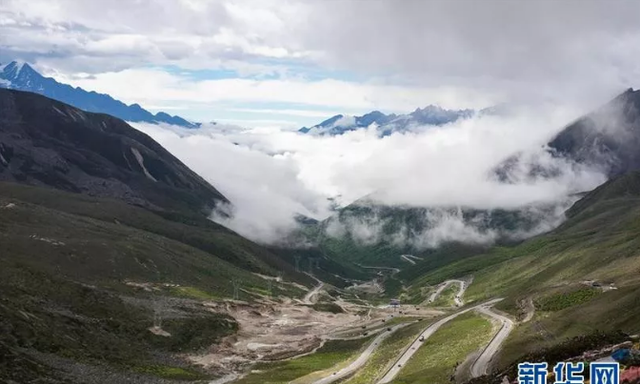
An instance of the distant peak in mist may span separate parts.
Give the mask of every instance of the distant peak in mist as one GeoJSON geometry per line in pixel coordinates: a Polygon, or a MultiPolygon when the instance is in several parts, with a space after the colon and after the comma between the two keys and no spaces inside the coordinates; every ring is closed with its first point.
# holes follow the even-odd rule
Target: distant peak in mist
{"type": "Polygon", "coordinates": [[[298,132],[322,136],[328,135],[332,136],[341,135],[347,132],[370,127],[373,123],[377,126],[377,130],[380,136],[387,136],[395,132],[405,132],[418,127],[427,126],[439,126],[451,123],[461,119],[472,117],[476,111],[469,109],[451,110],[445,109],[435,105],[429,105],[423,108],[417,108],[411,113],[402,115],[390,114],[386,114],[376,110],[360,116],[347,116],[340,114],[334,116],[320,123],[309,128],[305,127],[301,128],[298,132]]]}

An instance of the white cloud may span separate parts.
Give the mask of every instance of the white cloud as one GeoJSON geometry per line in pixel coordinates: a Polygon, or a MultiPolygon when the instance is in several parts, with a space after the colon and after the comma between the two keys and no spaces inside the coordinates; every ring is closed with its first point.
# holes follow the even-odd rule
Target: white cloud
{"type": "MultiPolygon", "coordinates": [[[[327,216],[327,207],[323,196],[311,189],[300,180],[298,165],[293,157],[283,150],[277,150],[263,144],[272,131],[267,129],[246,130],[231,126],[217,126],[206,127],[196,131],[164,126],[145,124],[132,124],[137,128],[148,134],[215,186],[220,192],[232,200],[234,207],[234,221],[229,221],[219,218],[226,225],[240,233],[255,240],[266,242],[274,241],[283,237],[296,227],[294,215],[299,214],[309,216],[327,216]]],[[[284,133],[280,135],[285,138],[295,133],[284,133]]]]}
{"type": "MultiPolygon", "coordinates": [[[[384,204],[424,207],[454,207],[461,206],[482,209],[504,208],[511,209],[538,204],[566,204],[568,194],[591,189],[605,180],[603,175],[590,170],[577,168],[545,156],[542,146],[567,122],[577,116],[577,111],[558,109],[523,110],[509,117],[491,116],[460,121],[443,127],[433,127],[381,138],[372,130],[360,130],[333,137],[315,137],[277,128],[245,129],[223,126],[213,126],[198,131],[137,125],[213,184],[235,204],[235,219],[224,223],[249,238],[266,242],[276,241],[296,227],[293,217],[298,213],[323,220],[329,214],[330,196],[345,205],[368,194],[384,204]],[[550,163],[564,171],[561,177],[545,180],[524,177],[510,184],[498,182],[491,172],[495,166],[516,152],[528,153],[530,159],[550,163]]],[[[482,241],[494,238],[492,233],[479,233],[473,228],[461,227],[455,217],[447,217],[440,225],[421,236],[425,244],[433,244],[449,235],[482,241]]],[[[378,231],[370,224],[359,234],[367,241],[373,241],[378,231]]]]}
{"type": "Polygon", "coordinates": [[[640,13],[640,2],[583,1],[573,0],[561,2],[531,1],[526,3],[497,0],[486,0],[479,7],[464,1],[417,1],[400,4],[395,1],[364,2],[342,1],[338,11],[324,2],[308,2],[315,20],[309,28],[302,27],[296,35],[307,49],[321,52],[326,64],[363,71],[380,71],[397,74],[397,78],[427,86],[462,86],[506,95],[506,100],[538,100],[543,99],[592,101],[594,97],[635,85],[640,74],[636,58],[639,52],[640,27],[633,16],[640,13]]]}
{"type": "MultiPolygon", "coordinates": [[[[99,73],[146,65],[178,65],[185,68],[262,67],[261,71],[286,71],[287,64],[267,62],[271,59],[290,59],[299,64],[313,63],[325,69],[337,69],[355,72],[368,79],[378,78],[380,82],[434,89],[466,89],[506,100],[579,99],[585,102],[599,101],[603,95],[637,83],[640,71],[636,63],[640,48],[640,27],[634,18],[640,11],[640,3],[600,1],[530,2],[525,4],[496,0],[485,0],[480,8],[464,2],[437,0],[399,5],[393,0],[371,1],[343,0],[337,8],[333,2],[295,0],[291,1],[221,0],[217,1],[155,0],[131,1],[65,0],[32,0],[26,8],[23,1],[5,0],[0,5],[0,45],[5,55],[19,55],[52,66],[67,74],[81,71],[99,73]]],[[[468,105],[462,100],[455,100],[458,107],[468,105]]]]}
{"type": "Polygon", "coordinates": [[[354,116],[350,115],[344,115],[333,123],[332,127],[346,127],[350,126],[355,125],[356,121],[354,116]]]}
{"type": "Polygon", "coordinates": [[[428,219],[436,224],[433,227],[426,230],[414,237],[406,240],[411,241],[413,246],[420,249],[437,247],[443,243],[454,241],[461,241],[472,244],[487,244],[491,243],[497,239],[499,235],[498,231],[490,229],[486,230],[479,230],[468,223],[463,219],[461,211],[450,213],[441,212],[428,214],[428,219]]]}
{"type": "Polygon", "coordinates": [[[417,249],[436,248],[445,243],[460,242],[468,244],[489,245],[499,240],[506,241],[522,240],[548,231],[556,227],[564,221],[564,213],[576,200],[576,196],[566,196],[545,205],[534,205],[522,206],[508,212],[497,210],[474,210],[467,207],[456,206],[442,207],[431,207],[397,206],[393,212],[389,212],[388,205],[381,205],[371,201],[359,202],[356,215],[349,210],[329,219],[325,228],[326,235],[335,238],[343,238],[347,236],[360,245],[373,245],[381,243],[393,244],[399,247],[410,247],[417,249]],[[516,225],[514,229],[506,224],[516,225]]]}

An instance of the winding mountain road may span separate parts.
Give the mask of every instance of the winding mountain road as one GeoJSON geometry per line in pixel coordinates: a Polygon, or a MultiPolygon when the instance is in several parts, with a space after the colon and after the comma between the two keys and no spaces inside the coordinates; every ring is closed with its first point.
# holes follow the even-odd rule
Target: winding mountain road
{"type": "Polygon", "coordinates": [[[312,384],[329,384],[349,376],[354,373],[364,365],[378,347],[382,341],[391,335],[396,331],[410,324],[411,323],[403,323],[395,326],[391,328],[391,331],[385,331],[374,339],[372,343],[365,349],[357,359],[347,366],[332,374],[316,381],[312,384]]]}
{"type": "Polygon", "coordinates": [[[304,296],[303,301],[306,304],[313,304],[313,300],[312,302],[313,297],[317,295],[320,289],[322,289],[324,285],[321,281],[318,285],[313,288],[304,296]]]}
{"type": "Polygon", "coordinates": [[[304,304],[315,304],[312,300],[313,297],[317,295],[319,291],[323,288],[324,284],[322,281],[312,275],[307,273],[307,275],[314,279],[318,284],[314,287],[308,291],[308,293],[304,296],[302,300],[304,304]]]}
{"type": "MultiPolygon", "coordinates": [[[[403,368],[428,338],[434,334],[441,326],[461,315],[471,311],[477,311],[501,322],[501,328],[483,350],[470,368],[472,377],[477,377],[487,374],[489,364],[515,325],[510,319],[491,310],[491,306],[504,299],[498,298],[456,312],[430,325],[411,343],[394,363],[377,384],[385,384],[394,380],[403,368]]],[[[408,325],[409,323],[395,325],[390,331],[382,331],[360,355],[357,359],[345,367],[331,374],[313,382],[313,384],[329,384],[350,376],[358,370],[366,363],[382,341],[399,329],[408,325]]],[[[431,296],[430,300],[433,301],[447,286],[456,283],[461,286],[455,301],[458,306],[462,305],[462,297],[468,285],[464,280],[449,280],[442,283],[438,289],[431,296]]],[[[322,282],[305,296],[305,301],[310,301],[312,296],[316,294],[322,286],[322,282]]]]}
{"type": "Polygon", "coordinates": [[[506,317],[495,312],[493,312],[490,306],[482,306],[476,310],[501,322],[502,324],[501,328],[475,361],[471,367],[470,371],[473,378],[486,375],[488,370],[489,364],[494,356],[498,352],[501,345],[513,329],[514,325],[513,321],[506,317]]]}
{"type": "Polygon", "coordinates": [[[429,298],[429,303],[433,303],[437,298],[446,288],[452,284],[459,284],[460,287],[458,293],[454,299],[455,304],[459,307],[463,305],[462,297],[468,285],[465,281],[461,280],[448,280],[440,284],[436,291],[431,294],[429,298]]]}
{"type": "Polygon", "coordinates": [[[415,261],[405,255],[401,255],[400,257],[404,260],[408,262],[413,265],[417,264],[416,263],[415,261]]]}
{"type": "MultiPolygon", "coordinates": [[[[394,380],[400,371],[424,343],[418,339],[423,338],[425,340],[435,333],[441,326],[453,319],[465,313],[482,308],[487,308],[502,300],[501,297],[460,311],[455,313],[440,320],[426,328],[421,334],[401,356],[394,364],[392,367],[377,383],[382,384],[388,383],[394,380]]],[[[500,347],[498,343],[496,347],[500,347]]]]}
{"type": "Polygon", "coordinates": [[[400,255],[400,258],[414,265],[416,264],[416,261],[420,261],[424,259],[423,258],[408,254],[402,254],[404,255],[400,255]]]}

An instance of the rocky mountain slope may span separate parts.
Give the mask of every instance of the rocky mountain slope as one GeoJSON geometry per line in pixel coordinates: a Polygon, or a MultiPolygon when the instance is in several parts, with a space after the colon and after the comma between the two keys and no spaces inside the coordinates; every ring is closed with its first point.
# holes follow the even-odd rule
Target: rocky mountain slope
{"type": "MultiPolygon", "coordinates": [[[[553,138],[547,144],[545,149],[553,156],[584,167],[599,171],[609,177],[640,169],[640,155],[638,149],[640,145],[640,91],[634,90],[630,88],[596,110],[579,118],[565,127],[553,138]]],[[[514,173],[521,173],[523,168],[528,168],[529,176],[533,178],[541,177],[546,178],[559,176],[562,170],[556,167],[535,163],[529,164],[530,160],[523,159],[523,154],[519,153],[512,156],[496,166],[495,174],[501,181],[510,182],[514,177],[514,173]]]]}
{"type": "Polygon", "coordinates": [[[562,130],[549,144],[549,148],[558,156],[565,157],[580,163],[585,163],[600,168],[610,176],[620,175],[629,171],[640,169],[640,115],[640,91],[629,89],[608,103],[597,110],[579,119],[562,130]]]}
{"type": "Polygon", "coordinates": [[[14,61],[4,65],[0,65],[0,88],[5,88],[38,93],[89,112],[105,113],[132,122],[165,123],[190,128],[197,128],[198,125],[178,116],[172,116],[162,111],[154,115],[137,104],[127,105],[113,98],[109,95],[86,91],[79,87],[75,88],[58,82],[52,78],[44,77],[26,63],[14,61]]]}
{"type": "Polygon", "coordinates": [[[52,187],[62,190],[94,196],[116,198],[130,203],[158,209],[176,210],[184,208],[208,214],[218,203],[226,203],[227,199],[213,187],[149,137],[131,127],[121,120],[108,115],[86,112],[66,104],[32,93],[4,89],[0,89],[0,180],[52,187]]]}

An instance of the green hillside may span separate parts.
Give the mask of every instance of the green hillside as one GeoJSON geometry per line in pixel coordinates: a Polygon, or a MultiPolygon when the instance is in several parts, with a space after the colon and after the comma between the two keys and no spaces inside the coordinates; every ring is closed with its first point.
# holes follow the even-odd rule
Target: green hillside
{"type": "Polygon", "coordinates": [[[475,277],[465,296],[468,301],[500,296],[506,298],[498,307],[520,317],[524,317],[524,301],[531,300],[537,309],[532,320],[519,326],[510,337],[501,355],[500,363],[505,365],[514,361],[526,353],[544,346],[556,344],[569,337],[590,333],[597,330],[604,331],[622,330],[629,332],[640,331],[640,222],[640,173],[633,172],[610,181],[589,193],[567,212],[568,220],[556,230],[529,240],[513,248],[497,247],[486,253],[447,265],[412,281],[414,287],[441,282],[449,278],[471,275],[475,277]]]}
{"type": "Polygon", "coordinates": [[[306,231],[324,251],[329,258],[360,264],[401,268],[403,272],[399,277],[409,280],[441,266],[463,258],[485,252],[488,246],[480,244],[467,244],[451,239],[442,238],[437,241],[430,239],[429,231],[434,230],[444,220],[458,220],[483,235],[495,234],[497,244],[508,245],[516,244],[521,240],[522,234],[536,230],[540,223],[547,219],[554,209],[551,205],[534,205],[515,210],[496,209],[490,210],[483,210],[461,207],[435,207],[389,206],[364,198],[340,210],[333,216],[317,225],[315,232],[306,231]],[[416,265],[408,263],[399,257],[403,254],[415,255],[422,259],[417,261],[416,265]]]}
{"type": "Polygon", "coordinates": [[[237,299],[252,302],[270,296],[302,297],[304,286],[316,285],[316,280],[301,272],[277,254],[207,219],[207,215],[218,205],[229,203],[216,189],[144,133],[111,116],[86,112],[33,93],[0,90],[0,355],[9,357],[0,361],[0,382],[33,382],[46,376],[58,382],[63,376],[74,382],[84,382],[83,374],[95,377],[94,382],[155,382],[158,378],[183,379],[207,379],[206,375],[175,354],[205,349],[239,328],[234,319],[203,306],[203,301],[237,299]],[[282,276],[285,281],[275,283],[264,276],[282,276]],[[163,332],[148,329],[161,323],[163,332]]]}
{"type": "MultiPolygon", "coordinates": [[[[172,357],[175,352],[194,351],[207,347],[223,336],[235,332],[237,325],[232,318],[210,312],[201,304],[201,300],[230,298],[234,295],[231,280],[242,280],[239,299],[251,301],[261,298],[268,288],[268,282],[253,272],[274,276],[283,272],[285,279],[312,285],[313,281],[267,250],[207,220],[184,213],[154,212],[115,200],[95,198],[48,189],[0,182],[0,353],[10,357],[5,363],[13,369],[0,369],[0,381],[36,375],[41,363],[32,359],[33,354],[43,354],[54,361],[51,366],[66,366],[82,363],[108,371],[138,372],[142,375],[192,379],[205,376],[197,370],[172,357]],[[148,331],[159,312],[163,317],[162,325],[173,337],[156,336],[148,331]]],[[[292,285],[284,283],[273,285],[273,295],[300,296],[304,292],[292,285]]],[[[57,371],[42,366],[47,375],[55,378],[57,371]]]]}

